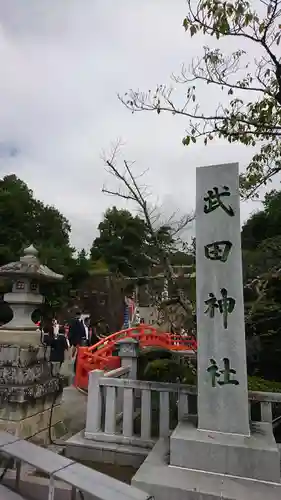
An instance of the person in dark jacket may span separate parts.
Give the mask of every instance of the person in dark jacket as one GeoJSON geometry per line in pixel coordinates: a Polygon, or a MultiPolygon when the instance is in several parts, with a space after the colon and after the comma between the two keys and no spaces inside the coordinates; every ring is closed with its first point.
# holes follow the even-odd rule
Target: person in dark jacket
{"type": "Polygon", "coordinates": [[[97,330],[97,326],[98,322],[91,324],[91,330],[90,345],[92,346],[96,344],[100,341],[100,337],[98,335],[97,330]]]}
{"type": "Polygon", "coordinates": [[[83,319],[84,325],[86,336],[85,341],[84,339],[85,344],[83,345],[90,346],[91,344],[91,340],[92,332],[91,321],[89,316],[88,316],[83,319]]]}
{"type": "Polygon", "coordinates": [[[109,327],[107,323],[106,324],[104,318],[100,318],[99,320],[92,324],[91,335],[90,345],[94,345],[104,338],[106,338],[110,333],[109,327]]]}
{"type": "Polygon", "coordinates": [[[100,339],[107,337],[110,333],[110,331],[109,327],[104,318],[100,318],[102,319],[99,319],[96,325],[96,331],[97,335],[99,338],[100,339]]]}
{"type": "Polygon", "coordinates": [[[57,337],[55,334],[51,342],[51,350],[50,361],[60,363],[60,368],[65,359],[65,353],[68,349],[68,345],[67,340],[65,336],[65,332],[63,327],[59,327],[59,331],[57,337]]]}
{"type": "Polygon", "coordinates": [[[51,326],[45,326],[44,331],[44,343],[50,347],[50,363],[59,363],[59,367],[60,369],[65,359],[65,353],[68,349],[68,344],[67,340],[65,336],[65,332],[63,327],[60,327],[57,335],[54,332],[52,324],[51,326]]]}
{"type": "Polygon", "coordinates": [[[74,347],[81,346],[85,345],[87,339],[86,338],[86,332],[84,322],[83,323],[81,312],[77,312],[74,319],[71,321],[69,329],[69,334],[68,338],[69,338],[70,345],[74,347]]]}
{"type": "Polygon", "coordinates": [[[78,348],[81,346],[86,346],[89,344],[89,340],[87,337],[87,330],[85,327],[84,321],[82,319],[82,315],[80,311],[77,311],[75,317],[71,322],[69,329],[69,333],[68,337],[70,345],[72,348],[72,358],[74,361],[74,373],[76,373],[77,362],[78,348]]]}

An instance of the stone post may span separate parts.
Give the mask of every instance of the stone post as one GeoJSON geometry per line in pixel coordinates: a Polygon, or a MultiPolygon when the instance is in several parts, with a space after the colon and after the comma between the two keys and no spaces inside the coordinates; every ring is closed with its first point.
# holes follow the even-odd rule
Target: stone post
{"type": "Polygon", "coordinates": [[[139,351],[139,343],[137,339],[131,338],[120,339],[116,344],[117,348],[117,352],[121,359],[121,367],[130,367],[130,370],[128,378],[136,380],[137,378],[137,371],[139,351]]]}
{"type": "Polygon", "coordinates": [[[246,436],[250,435],[249,419],[244,314],[240,224],[240,217],[238,164],[225,165],[197,169],[196,235],[197,336],[200,347],[198,351],[198,429],[238,434],[246,436]]]}
{"type": "Polygon", "coordinates": [[[196,211],[196,271],[198,358],[198,427],[196,428],[189,422],[181,422],[171,436],[170,449],[170,461],[171,465],[209,473],[245,477],[267,481],[280,481],[280,466],[278,449],[272,433],[272,426],[266,423],[252,424],[250,433],[246,359],[240,225],[239,187],[238,163],[197,168],[196,211]]]}
{"type": "MultiPolygon", "coordinates": [[[[139,352],[139,341],[133,338],[127,338],[119,340],[117,343],[116,341],[117,353],[121,359],[121,367],[130,367],[130,370],[127,378],[135,380],[137,379],[138,360],[139,352]]],[[[117,388],[117,414],[121,414],[123,410],[124,396],[124,392],[123,388],[117,388]]],[[[134,400],[136,405],[136,398],[140,398],[139,397],[138,391],[134,391],[134,400]]]]}

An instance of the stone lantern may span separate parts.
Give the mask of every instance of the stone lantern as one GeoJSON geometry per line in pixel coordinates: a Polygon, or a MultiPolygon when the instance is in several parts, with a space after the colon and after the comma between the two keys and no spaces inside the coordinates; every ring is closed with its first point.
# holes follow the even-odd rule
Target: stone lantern
{"type": "MultiPolygon", "coordinates": [[[[46,266],[41,264],[37,256],[38,252],[32,244],[24,250],[23,255],[18,262],[14,262],[0,267],[0,277],[7,278],[13,280],[12,292],[5,294],[4,299],[10,306],[13,312],[13,317],[11,321],[3,326],[0,330],[17,331],[36,331],[37,327],[32,320],[31,316],[34,311],[43,301],[43,297],[39,292],[39,282],[63,280],[63,276],[52,271],[46,266]]],[[[0,332],[0,339],[2,337],[0,332]]]]}
{"type": "Polygon", "coordinates": [[[41,335],[31,318],[32,313],[45,300],[39,291],[39,282],[63,280],[63,276],[54,272],[44,265],[40,264],[37,250],[32,245],[25,249],[20,260],[0,267],[0,277],[6,278],[13,281],[12,291],[5,294],[4,299],[10,306],[13,312],[13,317],[11,321],[0,328],[0,429],[15,432],[22,438],[32,437],[38,441],[44,441],[49,432],[50,414],[52,413],[52,425],[60,423],[61,417],[59,403],[62,390],[61,380],[59,376],[54,376],[49,360],[49,351],[42,343],[41,335]],[[56,403],[52,412],[51,409],[56,395],[56,403]]]}

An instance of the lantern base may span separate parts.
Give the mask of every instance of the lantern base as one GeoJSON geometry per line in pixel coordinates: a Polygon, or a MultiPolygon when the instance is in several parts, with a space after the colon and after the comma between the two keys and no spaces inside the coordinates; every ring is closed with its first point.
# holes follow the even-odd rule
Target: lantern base
{"type": "Polygon", "coordinates": [[[64,433],[62,429],[62,415],[60,404],[63,387],[63,378],[59,374],[59,367],[49,361],[49,349],[40,342],[40,333],[27,331],[13,331],[1,330],[0,336],[0,429],[17,434],[20,438],[30,438],[34,441],[46,443],[53,428],[57,429],[55,433],[64,433]]]}

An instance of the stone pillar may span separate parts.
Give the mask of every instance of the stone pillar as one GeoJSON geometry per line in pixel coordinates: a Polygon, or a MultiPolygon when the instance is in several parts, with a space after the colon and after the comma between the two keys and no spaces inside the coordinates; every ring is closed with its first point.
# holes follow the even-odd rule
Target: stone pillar
{"type": "Polygon", "coordinates": [[[269,481],[280,481],[280,467],[278,450],[270,424],[262,423],[252,427],[250,433],[247,380],[241,250],[238,163],[197,168],[196,209],[196,270],[198,357],[198,428],[187,422],[181,422],[171,436],[170,463],[173,465],[210,473],[244,477],[269,481]]]}
{"type": "Polygon", "coordinates": [[[237,434],[246,436],[250,435],[249,420],[244,314],[240,224],[240,216],[238,176],[238,164],[201,168],[197,172],[196,235],[196,244],[197,336],[199,345],[198,356],[198,429],[237,434]]]}
{"type": "Polygon", "coordinates": [[[117,348],[117,353],[121,359],[121,367],[130,367],[130,372],[128,378],[136,380],[137,378],[137,368],[139,352],[139,343],[137,339],[131,338],[120,339],[116,344],[117,348]]]}
{"type": "Polygon", "coordinates": [[[11,432],[23,438],[30,438],[40,443],[45,443],[49,441],[49,426],[52,426],[52,436],[61,435],[64,431],[60,406],[62,391],[62,378],[52,376],[49,360],[49,351],[40,342],[40,336],[34,332],[30,333],[14,332],[9,331],[9,342],[4,338],[4,332],[0,331],[1,342],[0,349],[0,430],[11,432]]]}

